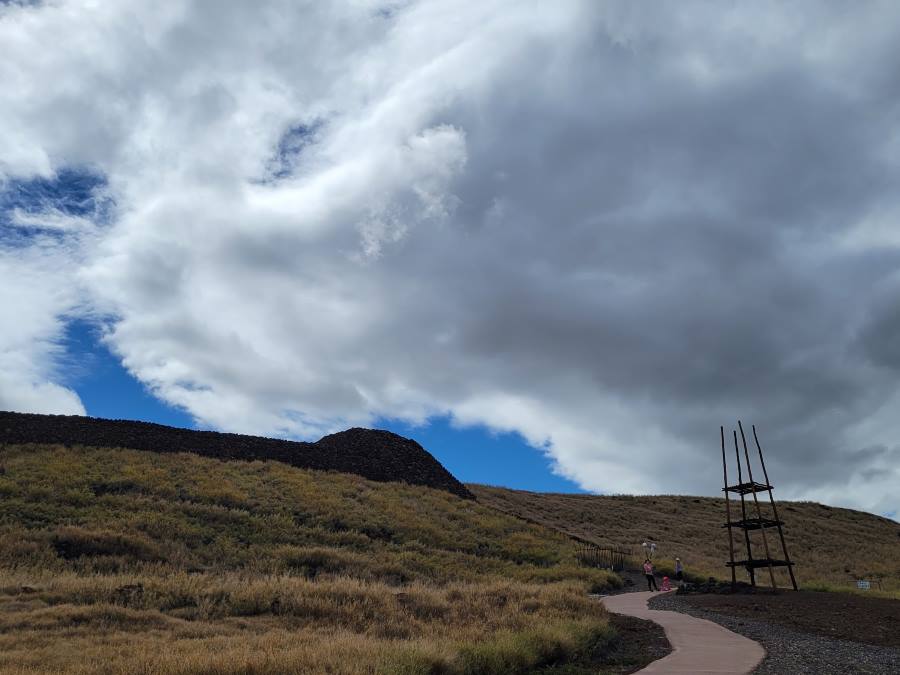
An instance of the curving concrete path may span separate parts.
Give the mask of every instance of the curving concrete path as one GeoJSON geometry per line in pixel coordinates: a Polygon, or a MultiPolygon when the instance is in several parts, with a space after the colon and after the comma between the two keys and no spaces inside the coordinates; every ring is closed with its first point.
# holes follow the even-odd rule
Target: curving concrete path
{"type": "Polygon", "coordinates": [[[766,654],[760,644],[726,629],[712,622],[677,612],[648,609],[647,602],[656,592],[630,592],[601,599],[608,611],[653,621],[662,626],[673,648],[673,652],[643,669],[638,673],[673,673],[747,675],[756,667],[766,654]]]}

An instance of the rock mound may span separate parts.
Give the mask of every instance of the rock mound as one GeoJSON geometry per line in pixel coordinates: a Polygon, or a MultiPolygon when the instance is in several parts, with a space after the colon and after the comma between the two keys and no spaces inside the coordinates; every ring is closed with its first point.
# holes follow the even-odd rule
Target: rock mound
{"type": "Polygon", "coordinates": [[[167,453],[188,452],[224,460],[275,460],[301,468],[351,473],[380,482],[397,481],[444,490],[465,498],[474,499],[473,495],[429,453],[415,441],[387,431],[355,428],[327,436],[315,443],[299,442],[237,434],[181,429],[152,423],[73,416],[27,414],[0,411],[0,444],[20,444],[29,443],[116,447],[167,453]]]}

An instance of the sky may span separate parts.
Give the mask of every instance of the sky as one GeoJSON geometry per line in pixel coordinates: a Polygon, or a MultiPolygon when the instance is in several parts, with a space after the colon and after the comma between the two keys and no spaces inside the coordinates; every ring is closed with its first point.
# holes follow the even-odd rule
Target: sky
{"type": "MultiPolygon", "coordinates": [[[[465,482],[487,484],[541,492],[587,492],[575,482],[553,471],[552,460],[544,449],[531,446],[519,433],[494,431],[484,425],[461,427],[449,416],[434,416],[423,422],[410,422],[402,419],[378,418],[368,423],[372,427],[389,430],[417,441],[433,455],[455,476],[465,482]]],[[[74,320],[68,325],[65,344],[68,363],[66,371],[68,386],[77,393],[87,415],[112,419],[135,419],[184,428],[213,428],[201,425],[185,411],[167,404],[154,396],[122,366],[118,358],[98,340],[97,328],[90,323],[74,320]]]]}
{"type": "Polygon", "coordinates": [[[894,2],[657,2],[398,1],[97,3],[50,1],[0,5],[0,409],[138,418],[191,427],[308,439],[350,426],[383,426],[417,438],[462,479],[538,490],[719,495],[721,486],[719,425],[756,424],[778,498],[814,500],[896,517],[900,503],[900,190],[900,9],[894,2]]]}

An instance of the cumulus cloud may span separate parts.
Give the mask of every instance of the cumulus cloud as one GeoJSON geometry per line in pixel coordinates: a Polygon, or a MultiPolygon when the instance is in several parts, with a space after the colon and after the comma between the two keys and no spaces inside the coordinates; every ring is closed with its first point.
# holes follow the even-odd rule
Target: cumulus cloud
{"type": "MultiPolygon", "coordinates": [[[[517,431],[554,458],[557,470],[593,491],[716,493],[719,481],[718,425],[757,422],[781,496],[896,511],[899,313],[896,179],[900,148],[897,8],[873,2],[847,13],[839,5],[760,3],[745,7],[678,2],[646,10],[633,3],[359,2],[222,6],[205,3],[86,5],[70,2],[1,7],[0,172],[8,182],[51,177],[67,167],[86,167],[103,176],[114,214],[42,218],[69,238],[58,278],[46,274],[33,242],[11,254],[1,280],[31,277],[49,300],[31,305],[42,326],[9,349],[33,382],[52,375],[53,339],[76,306],[104,319],[108,345],[154,394],[191,412],[201,423],[223,429],[306,437],[387,416],[419,421],[448,412],[459,422],[517,431]]],[[[18,214],[7,227],[35,226],[35,217],[18,214]]]]}
{"type": "Polygon", "coordinates": [[[0,410],[23,410],[56,414],[84,414],[85,410],[77,394],[62,384],[58,369],[59,357],[65,353],[60,338],[64,331],[63,317],[77,305],[77,296],[68,285],[70,277],[59,265],[68,266],[68,255],[54,250],[55,245],[45,243],[23,251],[0,246],[0,358],[0,410]]]}

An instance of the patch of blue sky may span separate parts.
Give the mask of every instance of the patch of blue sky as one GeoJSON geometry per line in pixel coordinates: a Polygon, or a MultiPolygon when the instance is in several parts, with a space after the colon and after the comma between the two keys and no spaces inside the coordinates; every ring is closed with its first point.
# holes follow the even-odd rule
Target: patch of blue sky
{"type": "Polygon", "coordinates": [[[291,126],[279,140],[274,154],[269,163],[268,178],[272,180],[279,180],[290,177],[294,172],[304,149],[316,142],[317,135],[324,123],[320,120],[316,120],[309,123],[302,123],[291,126]]]}
{"type": "Polygon", "coordinates": [[[0,0],[0,6],[17,7],[35,7],[43,4],[44,0],[0,0]]]}
{"type": "Polygon", "coordinates": [[[97,191],[106,187],[106,179],[101,175],[89,170],[70,168],[64,168],[57,172],[52,178],[38,177],[23,180],[13,179],[7,182],[0,193],[0,210],[20,209],[30,213],[43,212],[51,209],[70,215],[83,217],[96,213],[99,206],[97,191]]]}
{"type": "Polygon", "coordinates": [[[551,459],[541,450],[529,445],[520,434],[494,432],[482,426],[461,427],[454,425],[451,416],[433,417],[424,425],[413,425],[394,419],[379,419],[374,425],[416,440],[462,482],[488,484],[538,492],[585,493],[577,484],[553,472],[551,459]]]}
{"type": "Polygon", "coordinates": [[[100,338],[100,328],[95,324],[81,320],[73,320],[68,324],[64,341],[67,353],[64,371],[67,379],[65,384],[77,392],[89,416],[117,419],[139,420],[186,428],[195,428],[194,420],[187,412],[168,405],[157,398],[122,366],[120,359],[108,350],[100,338]]]}
{"type": "Polygon", "coordinates": [[[111,219],[114,203],[107,193],[107,181],[105,176],[89,169],[69,167],[61,169],[52,177],[37,177],[25,179],[10,179],[0,184],[0,243],[8,245],[26,244],[33,236],[64,236],[78,223],[105,224],[111,219]]]}

